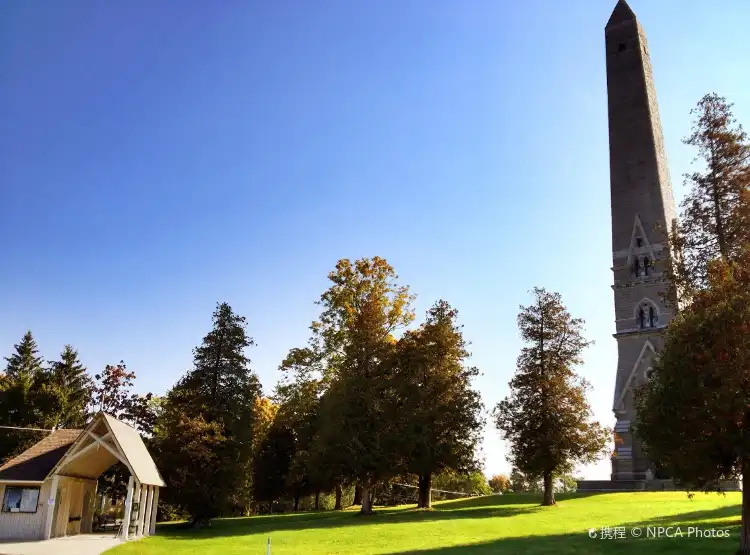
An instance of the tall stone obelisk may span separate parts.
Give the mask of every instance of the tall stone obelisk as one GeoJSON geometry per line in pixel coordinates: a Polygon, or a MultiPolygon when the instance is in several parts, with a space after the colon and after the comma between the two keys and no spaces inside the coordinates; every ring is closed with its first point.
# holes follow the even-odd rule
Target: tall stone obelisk
{"type": "Polygon", "coordinates": [[[625,0],[619,0],[605,28],[608,103],[614,295],[618,357],[613,410],[616,418],[615,435],[615,452],[612,458],[612,481],[641,480],[652,477],[657,470],[645,456],[639,442],[630,429],[636,419],[633,394],[634,389],[648,379],[654,354],[663,346],[662,331],[673,317],[674,305],[665,306],[663,295],[666,289],[662,275],[666,268],[665,233],[656,229],[656,224],[661,224],[662,230],[669,227],[675,217],[674,201],[667,164],[651,64],[645,34],[635,15],[625,0]]]}

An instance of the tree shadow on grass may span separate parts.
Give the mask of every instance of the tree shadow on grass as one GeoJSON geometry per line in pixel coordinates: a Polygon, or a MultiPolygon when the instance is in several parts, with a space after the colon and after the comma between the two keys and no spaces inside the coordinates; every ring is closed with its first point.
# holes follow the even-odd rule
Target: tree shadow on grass
{"type": "MultiPolygon", "coordinates": [[[[355,508],[343,511],[308,512],[215,520],[211,528],[200,530],[173,524],[161,525],[157,534],[172,539],[193,539],[204,540],[212,538],[270,534],[274,532],[330,529],[343,527],[442,521],[447,520],[503,518],[544,510],[540,505],[541,496],[530,494],[513,494],[509,495],[467,499],[438,503],[433,510],[427,511],[410,508],[376,508],[376,514],[369,517],[361,517],[355,508]]],[[[392,553],[411,553],[419,555],[450,555],[462,553],[477,555],[488,553],[607,553],[681,553],[682,547],[699,549],[722,545],[718,552],[734,553],[726,548],[739,534],[735,531],[731,539],[703,538],[697,544],[695,539],[648,538],[649,544],[642,544],[647,538],[608,541],[590,538],[585,530],[569,534],[550,536],[533,536],[497,539],[487,543],[451,546],[429,550],[397,551],[392,553]]],[[[620,522],[592,522],[592,526],[625,526],[629,530],[635,527],[699,526],[703,528],[737,528],[739,521],[740,505],[733,505],[714,509],[689,512],[646,520],[632,520],[638,515],[624,514],[620,522]],[[706,521],[736,517],[730,522],[711,523],[706,521]]],[[[596,495],[588,493],[558,495],[562,503],[596,495]]]]}
{"type": "Polygon", "coordinates": [[[375,514],[370,516],[362,516],[354,509],[338,511],[309,512],[220,519],[214,520],[210,528],[197,530],[182,524],[161,524],[157,534],[176,539],[204,539],[215,537],[237,536],[295,530],[293,531],[372,525],[448,520],[508,517],[540,510],[539,499],[532,496],[494,496],[497,501],[491,501],[486,497],[437,504],[432,510],[421,510],[414,508],[376,508],[375,514]]]}
{"type": "MultiPolygon", "coordinates": [[[[452,510],[468,508],[480,506],[487,506],[491,501],[503,506],[521,504],[530,505],[541,505],[543,497],[541,493],[509,493],[509,494],[475,497],[464,499],[444,501],[435,506],[443,510],[452,510]]],[[[554,494],[557,501],[565,501],[585,498],[595,495],[603,495],[606,493],[600,492],[576,492],[574,493],[554,494]]]]}
{"type": "Polygon", "coordinates": [[[711,510],[696,511],[647,520],[625,523],[607,523],[611,528],[608,532],[614,536],[614,527],[624,528],[625,537],[612,537],[608,534],[602,539],[602,528],[591,528],[597,537],[591,537],[587,530],[566,534],[528,536],[497,539],[487,542],[450,546],[431,549],[395,550],[387,555],[522,555],[593,555],[672,554],[689,555],[694,554],[723,555],[735,553],[739,545],[739,537],[741,506],[735,505],[711,510]],[[730,537],[708,537],[705,532],[711,529],[728,531],[730,537]],[[731,522],[706,522],[718,519],[732,518],[731,522]],[[640,532],[640,537],[634,537],[633,531],[636,527],[640,532]],[[690,526],[702,530],[702,535],[694,529],[691,533],[690,526]]]}
{"type": "MultiPolygon", "coordinates": [[[[711,509],[702,510],[665,516],[651,519],[647,521],[639,521],[628,523],[631,527],[640,524],[648,526],[691,525],[696,525],[713,520],[723,520],[732,518],[729,525],[739,525],[741,517],[741,504],[733,505],[711,509]]],[[[724,526],[726,523],[717,523],[716,526],[724,526]]],[[[707,522],[706,526],[710,527],[714,525],[707,522]]]]}

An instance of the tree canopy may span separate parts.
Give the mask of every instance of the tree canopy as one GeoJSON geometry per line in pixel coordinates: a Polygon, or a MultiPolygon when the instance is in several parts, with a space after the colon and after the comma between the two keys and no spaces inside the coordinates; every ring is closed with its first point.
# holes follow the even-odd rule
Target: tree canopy
{"type": "Polygon", "coordinates": [[[590,420],[592,412],[585,395],[590,385],[574,372],[574,367],[582,363],[581,353],[590,344],[583,336],[583,320],[571,317],[558,293],[551,293],[542,288],[534,288],[534,302],[526,307],[522,307],[517,319],[522,338],[526,344],[518,358],[516,372],[510,383],[511,394],[497,405],[495,410],[496,424],[510,445],[512,465],[525,474],[542,477],[544,482],[544,505],[555,504],[553,486],[554,478],[570,470],[573,464],[593,462],[603,454],[611,431],[590,420]]]}
{"type": "Polygon", "coordinates": [[[692,134],[683,141],[697,150],[697,159],[703,166],[685,176],[685,183],[689,190],[682,203],[681,219],[672,229],[669,240],[672,259],[668,273],[669,281],[682,304],[689,302],[694,292],[708,285],[708,262],[717,258],[737,260],[750,240],[750,143],[747,134],[734,118],[731,104],[724,98],[712,92],[704,96],[691,112],[695,117],[692,134]]]}
{"type": "MultiPolygon", "coordinates": [[[[750,445],[745,435],[750,423],[750,254],[747,250],[740,259],[734,262],[720,259],[709,264],[707,287],[696,293],[692,303],[678,313],[666,332],[665,345],[654,365],[650,380],[639,389],[636,396],[638,410],[637,435],[643,439],[646,453],[671,475],[689,487],[707,490],[718,488],[718,480],[743,477],[744,488],[750,487],[750,445]]],[[[747,500],[743,500],[743,553],[750,551],[750,538],[746,516],[750,510],[747,500]]]]}

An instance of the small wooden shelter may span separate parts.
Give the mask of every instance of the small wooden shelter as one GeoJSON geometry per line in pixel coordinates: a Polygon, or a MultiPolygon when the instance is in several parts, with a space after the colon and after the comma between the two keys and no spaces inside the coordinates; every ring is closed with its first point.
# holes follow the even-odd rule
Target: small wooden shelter
{"type": "Polygon", "coordinates": [[[53,432],[23,453],[0,467],[0,498],[2,502],[0,513],[0,539],[42,539],[91,532],[98,477],[111,466],[118,462],[124,463],[130,473],[123,519],[128,525],[122,527],[122,538],[154,534],[159,491],[165,484],[137,430],[108,414],[99,412],[83,430],[64,429],[53,432]]]}

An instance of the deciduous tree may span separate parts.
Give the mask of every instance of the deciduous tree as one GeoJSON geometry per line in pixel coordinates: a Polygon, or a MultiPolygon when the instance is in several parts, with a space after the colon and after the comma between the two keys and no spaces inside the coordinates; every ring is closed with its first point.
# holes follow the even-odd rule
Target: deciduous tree
{"type": "Polygon", "coordinates": [[[283,423],[276,420],[262,441],[259,449],[253,461],[253,497],[256,502],[264,502],[271,504],[287,493],[287,483],[294,454],[294,433],[283,423]]]}
{"type": "Polygon", "coordinates": [[[523,473],[518,468],[513,468],[509,478],[511,491],[516,493],[527,492],[536,492],[543,491],[543,485],[540,477],[523,473]]]}
{"type": "Polygon", "coordinates": [[[275,397],[279,404],[276,422],[292,433],[292,456],[287,475],[287,489],[293,495],[295,502],[294,510],[298,509],[300,497],[318,491],[322,486],[322,467],[316,464],[313,455],[319,427],[320,394],[321,384],[320,380],[311,378],[307,373],[298,374],[295,381],[280,384],[277,388],[275,397]]]}
{"type": "Polygon", "coordinates": [[[511,485],[510,480],[507,475],[503,474],[497,474],[492,476],[493,477],[488,480],[488,484],[492,491],[496,493],[504,493],[510,490],[511,485]]]}
{"type": "MultiPolygon", "coordinates": [[[[146,442],[150,442],[156,421],[156,415],[153,404],[153,395],[149,393],[141,395],[133,391],[136,377],[135,372],[128,370],[124,362],[120,361],[118,365],[106,365],[103,371],[94,376],[95,380],[92,391],[91,404],[92,412],[103,411],[133,426],[143,435],[146,442]]],[[[117,499],[125,496],[130,472],[124,464],[118,463],[103,471],[98,480],[98,490],[111,498],[117,499]]]]}
{"type": "Polygon", "coordinates": [[[747,250],[733,261],[718,259],[709,264],[707,287],[697,292],[691,304],[680,311],[667,330],[664,347],[654,365],[651,379],[636,392],[637,411],[636,433],[643,440],[646,453],[672,476],[691,488],[707,490],[717,489],[719,480],[741,477],[743,484],[741,551],[744,555],[750,554],[750,442],[747,435],[750,428],[750,254],[747,250]]]}
{"type": "Polygon", "coordinates": [[[166,404],[162,418],[165,423],[165,432],[157,437],[157,455],[160,468],[164,474],[169,487],[163,490],[164,500],[188,510],[193,526],[209,526],[211,519],[227,511],[234,483],[243,483],[243,475],[238,478],[235,463],[237,451],[231,439],[225,437],[221,421],[207,422],[202,415],[191,415],[181,411],[182,407],[166,404]]]}
{"type": "Polygon", "coordinates": [[[328,383],[326,409],[322,414],[329,424],[321,426],[321,439],[327,447],[327,451],[347,458],[350,478],[362,488],[362,514],[372,513],[371,493],[376,484],[394,472],[392,444],[388,439],[393,430],[393,415],[385,413],[390,386],[387,379],[388,365],[395,348],[394,331],[411,323],[414,316],[410,308],[412,298],[407,287],[398,285],[395,271],[384,258],[360,259],[353,263],[346,259],[340,260],[329,277],[332,284],[317,303],[323,308],[320,318],[311,326],[320,357],[324,362],[324,378],[328,383]]]}
{"type": "Polygon", "coordinates": [[[482,472],[478,470],[467,472],[458,472],[447,470],[435,475],[432,485],[434,489],[465,493],[473,495],[488,495],[492,493],[486,478],[482,472]]]}
{"type": "Polygon", "coordinates": [[[269,432],[275,421],[279,406],[273,402],[269,397],[258,397],[255,401],[254,407],[255,417],[255,429],[253,437],[254,447],[254,452],[260,451],[260,445],[269,432]]]}
{"type": "Polygon", "coordinates": [[[574,372],[574,366],[581,364],[581,353],[589,343],[583,336],[583,321],[572,317],[566,309],[559,294],[536,288],[534,292],[534,303],[527,307],[521,307],[517,322],[525,344],[518,358],[516,372],[510,383],[511,395],[499,403],[495,409],[496,423],[510,445],[512,465],[527,474],[542,476],[544,484],[543,506],[555,504],[553,485],[554,478],[566,471],[576,462],[583,463],[593,462],[604,453],[611,432],[591,420],[592,411],[585,397],[588,383],[574,372]]]}
{"type": "Polygon", "coordinates": [[[102,411],[128,423],[137,429],[143,434],[150,436],[153,432],[156,417],[151,402],[153,395],[148,393],[142,395],[133,391],[136,372],[128,371],[124,361],[116,365],[106,365],[102,372],[94,376],[96,383],[93,389],[92,406],[95,412],[102,411]]]}

